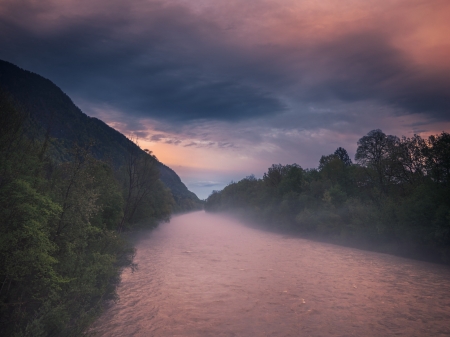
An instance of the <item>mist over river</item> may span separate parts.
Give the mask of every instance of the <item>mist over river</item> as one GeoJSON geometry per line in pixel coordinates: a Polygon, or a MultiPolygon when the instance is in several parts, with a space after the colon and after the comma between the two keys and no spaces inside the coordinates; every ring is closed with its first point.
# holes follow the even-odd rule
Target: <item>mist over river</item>
{"type": "Polygon", "coordinates": [[[97,336],[340,336],[450,336],[450,269],[444,266],[377,253],[310,241],[251,228],[225,216],[199,212],[174,217],[170,222],[153,231],[141,232],[136,240],[138,271],[125,270],[118,290],[120,301],[110,306],[93,326],[97,336]]]}

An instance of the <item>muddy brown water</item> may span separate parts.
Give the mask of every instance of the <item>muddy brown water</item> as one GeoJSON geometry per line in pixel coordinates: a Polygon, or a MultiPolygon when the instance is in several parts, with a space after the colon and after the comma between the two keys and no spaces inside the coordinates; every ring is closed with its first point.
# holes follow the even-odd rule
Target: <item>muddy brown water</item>
{"type": "Polygon", "coordinates": [[[118,290],[120,301],[110,306],[93,326],[96,336],[335,336],[450,336],[450,268],[440,265],[285,236],[247,227],[230,218],[201,212],[197,212],[174,217],[170,222],[151,232],[142,232],[138,241],[135,261],[139,267],[137,271],[125,270],[118,290]]]}

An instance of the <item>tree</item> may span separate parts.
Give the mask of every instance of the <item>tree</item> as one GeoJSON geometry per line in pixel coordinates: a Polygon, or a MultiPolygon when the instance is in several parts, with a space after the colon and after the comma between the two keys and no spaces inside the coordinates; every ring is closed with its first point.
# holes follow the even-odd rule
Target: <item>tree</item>
{"type": "Polygon", "coordinates": [[[423,182],[426,175],[426,160],[425,153],[428,148],[424,139],[417,135],[415,135],[411,138],[403,137],[395,142],[395,146],[391,152],[390,158],[392,162],[397,162],[395,174],[397,181],[403,183],[407,183],[411,185],[417,185],[423,182]]]}
{"type": "Polygon", "coordinates": [[[50,294],[58,289],[64,281],[55,270],[58,261],[53,255],[57,248],[50,238],[50,234],[52,221],[61,211],[60,207],[49,198],[36,191],[27,181],[17,179],[0,189],[0,216],[1,220],[0,229],[0,297],[0,328],[6,335],[12,335],[14,330],[22,328],[28,321],[47,300],[50,294]]]}
{"type": "Polygon", "coordinates": [[[263,180],[266,185],[271,187],[275,187],[278,186],[282,179],[284,174],[285,174],[286,169],[283,165],[279,164],[273,164],[269,169],[268,167],[268,172],[263,174],[263,180]]]}
{"type": "Polygon", "coordinates": [[[323,178],[329,180],[332,184],[341,183],[345,180],[345,169],[346,167],[343,161],[335,154],[330,155],[321,157],[319,163],[319,171],[322,177],[323,178]]]}
{"type": "Polygon", "coordinates": [[[284,173],[281,181],[279,185],[278,189],[283,196],[289,192],[293,192],[298,194],[302,192],[305,186],[304,174],[304,170],[300,166],[296,164],[286,165],[284,168],[284,173]]]}
{"type": "Polygon", "coordinates": [[[338,147],[334,153],[344,164],[346,166],[351,166],[352,164],[352,162],[349,156],[347,151],[343,148],[342,147],[338,147]]]}
{"type": "Polygon", "coordinates": [[[439,135],[433,135],[429,137],[427,143],[428,147],[424,150],[426,157],[426,167],[428,175],[436,182],[444,183],[448,185],[450,182],[450,133],[443,132],[439,135]]]}
{"type": "Polygon", "coordinates": [[[382,191],[386,192],[387,186],[392,180],[396,163],[392,161],[392,151],[398,141],[398,137],[384,134],[379,128],[371,131],[357,142],[358,146],[355,157],[357,163],[367,168],[367,172],[374,182],[379,186],[382,191]]]}
{"type": "Polygon", "coordinates": [[[139,210],[146,205],[147,210],[153,211],[153,214],[146,214],[146,216],[152,215],[161,219],[168,220],[170,215],[172,206],[174,202],[168,190],[164,188],[159,179],[159,171],[156,165],[157,159],[152,155],[151,151],[146,151],[143,155],[137,147],[129,149],[127,156],[125,165],[123,169],[124,179],[124,200],[125,202],[123,216],[118,227],[120,233],[126,225],[137,221],[136,216],[139,210]],[[159,208],[160,213],[156,213],[159,208]],[[156,207],[156,203],[160,208],[156,207]]]}

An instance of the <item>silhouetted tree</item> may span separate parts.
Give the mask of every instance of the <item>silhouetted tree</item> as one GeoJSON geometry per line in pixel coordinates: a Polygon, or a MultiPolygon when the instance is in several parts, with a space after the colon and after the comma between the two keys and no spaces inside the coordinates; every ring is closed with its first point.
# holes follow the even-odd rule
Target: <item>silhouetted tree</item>
{"type": "Polygon", "coordinates": [[[450,133],[443,132],[438,135],[433,135],[428,138],[428,146],[425,150],[426,160],[426,166],[428,174],[432,177],[434,181],[443,183],[448,184],[450,183],[450,133]]]}
{"type": "Polygon", "coordinates": [[[382,191],[386,192],[387,186],[391,181],[395,174],[394,172],[396,163],[392,159],[392,152],[399,139],[395,136],[385,134],[379,129],[371,131],[357,142],[358,146],[355,157],[357,163],[367,168],[367,172],[372,179],[379,187],[382,191]]]}
{"type": "Polygon", "coordinates": [[[344,164],[346,166],[351,166],[352,164],[352,162],[349,156],[347,151],[343,148],[342,147],[338,147],[334,153],[344,164]]]}

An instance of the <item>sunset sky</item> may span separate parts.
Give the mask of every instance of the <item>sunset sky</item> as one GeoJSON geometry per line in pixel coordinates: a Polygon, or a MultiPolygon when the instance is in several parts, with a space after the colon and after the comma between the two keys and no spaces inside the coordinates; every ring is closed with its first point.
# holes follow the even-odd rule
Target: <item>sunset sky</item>
{"type": "Polygon", "coordinates": [[[371,130],[378,128],[389,134],[410,136],[416,133],[424,136],[450,130],[450,0],[317,0],[138,0],[0,0],[0,58],[48,78],[65,91],[86,114],[99,118],[126,135],[138,137],[141,147],[151,149],[158,159],[175,170],[186,185],[202,199],[230,182],[255,173],[258,178],[274,163],[297,163],[305,168],[317,167],[320,156],[332,153],[339,146],[346,148],[353,159],[357,141],[371,130]]]}

